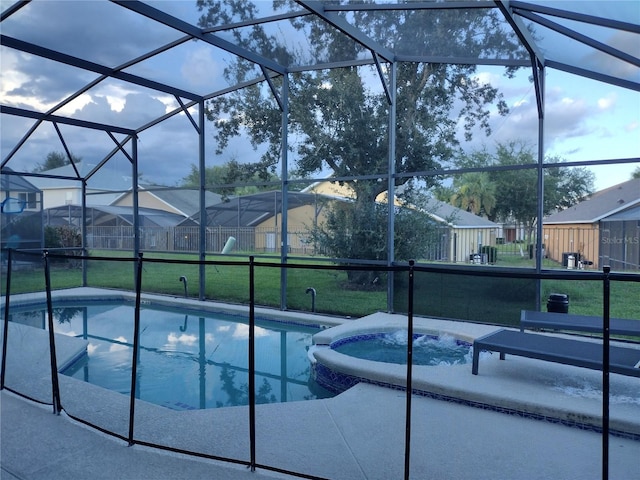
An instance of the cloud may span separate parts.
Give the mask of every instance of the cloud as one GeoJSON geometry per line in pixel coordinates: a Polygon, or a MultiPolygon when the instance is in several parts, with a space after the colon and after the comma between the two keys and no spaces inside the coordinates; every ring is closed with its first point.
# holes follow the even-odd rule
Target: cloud
{"type": "Polygon", "coordinates": [[[608,110],[614,108],[615,108],[617,100],[617,96],[615,93],[611,93],[606,96],[599,99],[598,98],[597,104],[599,109],[605,111],[603,110],[608,110]]]}
{"type": "Polygon", "coordinates": [[[629,133],[634,132],[639,129],[640,125],[640,123],[637,121],[633,121],[625,125],[624,130],[629,133]]]}
{"type": "Polygon", "coordinates": [[[199,339],[196,335],[183,333],[178,335],[172,332],[168,334],[167,340],[170,345],[175,345],[179,344],[189,346],[195,345],[199,339]]]}
{"type": "Polygon", "coordinates": [[[211,85],[214,78],[222,76],[222,69],[218,63],[213,57],[211,48],[198,47],[188,52],[180,70],[183,77],[194,87],[201,87],[211,85]]]}

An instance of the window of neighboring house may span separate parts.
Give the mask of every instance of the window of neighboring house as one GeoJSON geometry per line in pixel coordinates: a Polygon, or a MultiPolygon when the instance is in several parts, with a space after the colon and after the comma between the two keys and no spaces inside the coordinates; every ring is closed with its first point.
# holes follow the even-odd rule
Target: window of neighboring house
{"type": "Polygon", "coordinates": [[[35,192],[20,192],[17,197],[25,203],[25,209],[34,210],[38,208],[38,194],[35,192]]]}

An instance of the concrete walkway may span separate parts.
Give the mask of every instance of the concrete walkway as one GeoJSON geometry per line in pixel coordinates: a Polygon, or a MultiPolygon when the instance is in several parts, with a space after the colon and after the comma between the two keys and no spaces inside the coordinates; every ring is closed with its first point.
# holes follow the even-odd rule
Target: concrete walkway
{"type": "MultiPolygon", "coordinates": [[[[596,433],[425,398],[414,398],[411,455],[411,479],[545,479],[584,480],[601,478],[601,437],[596,433]]],[[[402,479],[404,474],[404,407],[406,399],[402,392],[362,384],[332,399],[269,405],[258,411],[257,434],[257,458],[259,463],[330,479],[402,479]]],[[[223,479],[292,478],[259,468],[253,473],[243,466],[174,454],[126,443],[76,423],[64,414],[54,416],[51,410],[3,392],[1,414],[1,453],[2,478],[26,480],[85,479],[223,479]]],[[[612,437],[610,445],[610,479],[640,479],[640,442],[612,437]]],[[[246,447],[243,428],[235,431],[223,427],[224,435],[220,440],[237,453],[246,447]]],[[[187,414],[182,423],[193,433],[195,445],[202,441],[203,426],[198,415],[189,418],[189,412],[178,412],[187,414]]],[[[159,417],[156,425],[165,424],[159,417]]]]}

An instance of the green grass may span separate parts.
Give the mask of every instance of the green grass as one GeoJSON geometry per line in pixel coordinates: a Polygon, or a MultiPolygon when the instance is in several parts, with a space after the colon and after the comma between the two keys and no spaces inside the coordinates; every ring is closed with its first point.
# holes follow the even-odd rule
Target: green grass
{"type": "MultiPolygon", "coordinates": [[[[311,311],[312,296],[306,290],[311,287],[316,290],[315,304],[317,312],[347,316],[358,317],[386,309],[386,289],[364,290],[349,288],[345,272],[334,270],[317,270],[293,268],[287,271],[287,308],[292,310],[311,311]]],[[[247,262],[247,257],[235,256],[209,258],[226,262],[215,266],[207,265],[204,272],[206,289],[205,298],[209,300],[245,304],[249,304],[249,268],[245,265],[229,265],[228,262],[247,262]]],[[[184,275],[187,279],[188,295],[195,298],[199,293],[200,266],[182,263],[167,263],[145,262],[143,266],[142,287],[143,292],[180,296],[184,295],[184,284],[179,279],[184,275]]],[[[598,281],[579,281],[543,280],[542,285],[543,310],[546,299],[550,293],[564,293],[569,295],[571,313],[599,315],[602,311],[602,284],[598,281]]],[[[135,262],[102,261],[89,261],[87,272],[87,285],[95,287],[135,290],[134,277],[135,262]]],[[[270,258],[257,258],[255,272],[255,295],[257,304],[278,308],[280,303],[281,268],[264,266],[270,258]]],[[[613,282],[611,289],[611,316],[640,319],[640,282],[613,282]]],[[[17,293],[45,290],[45,282],[42,267],[38,264],[33,267],[22,267],[12,273],[12,292],[17,293]]],[[[82,273],[79,266],[53,262],[51,266],[51,284],[54,289],[82,286],[82,273]]],[[[498,257],[498,266],[531,267],[528,257],[502,255],[498,257]]],[[[190,261],[198,260],[196,255],[146,254],[144,259],[168,259],[190,261]]],[[[94,256],[131,258],[130,254],[123,252],[92,252],[94,256]]],[[[316,264],[314,260],[304,261],[291,261],[292,264],[316,264]]],[[[272,263],[277,263],[280,257],[274,256],[272,263]]],[[[2,281],[2,294],[6,283],[2,281]]]]}

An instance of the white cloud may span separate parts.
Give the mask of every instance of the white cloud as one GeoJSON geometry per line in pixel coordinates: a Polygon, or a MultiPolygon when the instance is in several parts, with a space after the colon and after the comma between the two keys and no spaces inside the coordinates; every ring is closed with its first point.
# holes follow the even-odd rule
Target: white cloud
{"type": "MultiPolygon", "coordinates": [[[[114,352],[123,351],[128,349],[128,346],[116,343],[109,345],[109,352],[114,352]]],[[[113,339],[117,341],[119,342],[126,343],[127,341],[125,337],[120,336],[113,339]]]]}
{"type": "Polygon", "coordinates": [[[598,98],[597,104],[599,109],[602,110],[608,110],[614,108],[616,105],[617,100],[617,96],[615,93],[611,93],[606,96],[599,99],[598,98]]]}
{"type": "Polygon", "coordinates": [[[184,63],[180,70],[182,75],[192,86],[197,87],[211,85],[213,79],[219,77],[222,71],[218,63],[214,58],[212,54],[211,48],[198,48],[187,53],[184,63]]]}
{"type": "Polygon", "coordinates": [[[639,121],[635,120],[637,121],[633,121],[625,125],[624,130],[628,132],[633,132],[637,130],[640,126],[640,125],[639,121]]]}
{"type": "Polygon", "coordinates": [[[196,344],[198,339],[197,335],[183,333],[179,335],[175,334],[173,331],[168,334],[167,340],[170,345],[175,345],[179,344],[184,345],[191,346],[196,344]]]}
{"type": "MultiPolygon", "coordinates": [[[[233,331],[232,337],[238,339],[247,339],[249,335],[249,325],[247,324],[237,323],[233,331]]],[[[264,329],[260,327],[254,327],[255,337],[263,337],[269,335],[269,331],[264,329]]]]}

